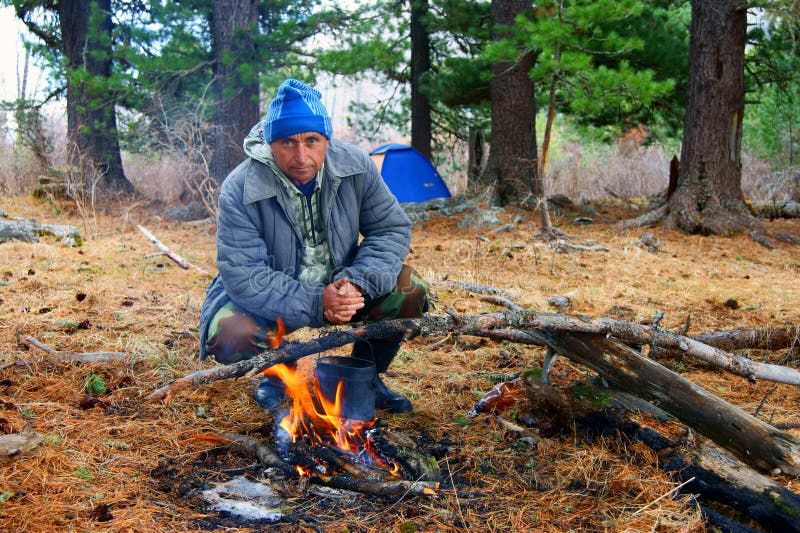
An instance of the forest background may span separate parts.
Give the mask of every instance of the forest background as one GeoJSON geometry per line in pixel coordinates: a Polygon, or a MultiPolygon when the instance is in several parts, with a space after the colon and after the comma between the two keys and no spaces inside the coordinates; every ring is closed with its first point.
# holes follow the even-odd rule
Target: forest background
{"type": "MultiPolygon", "coordinates": [[[[259,119],[279,82],[290,75],[320,85],[338,124],[336,135],[369,149],[391,140],[406,141],[433,159],[454,193],[495,185],[501,203],[524,202],[531,193],[561,193],[580,201],[612,196],[643,197],[666,188],[670,158],[680,156],[688,79],[691,6],[687,1],[545,2],[534,6],[512,1],[355,2],[333,6],[311,2],[149,2],[75,1],[59,2],[6,0],[29,30],[14,99],[6,101],[0,188],[13,195],[33,191],[43,175],[68,184],[66,190],[82,198],[96,193],[97,185],[124,191],[136,190],[150,200],[194,205],[196,216],[213,214],[215,187],[242,158],[241,139],[259,119]],[[536,161],[539,185],[503,187],[503,173],[492,172],[491,155],[480,149],[483,138],[502,158],[536,161]],[[507,111],[492,107],[491,82],[499,64],[521,72],[530,83],[529,92],[506,95],[513,103],[507,111]],[[28,76],[32,64],[46,72],[46,84],[35,88],[28,76]],[[66,113],[52,110],[51,102],[66,103],[66,113]],[[502,138],[491,127],[503,123],[502,138]],[[511,157],[500,145],[512,143],[511,157]]],[[[797,2],[764,2],[748,10],[745,56],[746,103],[742,142],[742,191],[754,202],[777,202],[797,196],[798,71],[797,2]]]]}
{"type": "MultiPolygon", "coordinates": [[[[438,310],[465,315],[496,309],[498,300],[481,300],[455,283],[464,280],[512,291],[526,309],[550,309],[566,299],[570,316],[603,316],[690,334],[735,328],[796,332],[798,301],[797,218],[758,219],[753,204],[798,206],[798,1],[747,2],[739,0],[526,2],[521,0],[318,3],[307,1],[2,0],[28,28],[27,54],[21,56],[16,96],[3,103],[5,126],[0,147],[0,218],[63,222],[79,227],[84,246],[68,247],[43,234],[41,242],[3,242],[0,274],[0,434],[14,436],[30,429],[42,439],[28,457],[21,453],[0,466],[0,531],[88,530],[181,531],[241,527],[210,509],[200,492],[236,471],[267,482],[263,468],[221,446],[197,441],[198,432],[234,431],[271,438],[273,426],[253,401],[249,383],[223,381],[185,391],[168,404],[145,400],[152,391],[189,372],[220,367],[197,359],[197,319],[208,281],[215,273],[215,196],[222,178],[242,159],[242,138],[259,119],[280,81],[291,75],[319,86],[338,124],[335,135],[368,149],[390,140],[405,140],[433,159],[458,198],[457,208],[417,219],[409,261],[432,283],[438,310]],[[153,251],[136,226],[145,226],[198,268],[181,269],[153,251]],[[99,350],[125,356],[115,361],[59,363],[59,354],[85,355],[99,350]],[[575,203],[537,222],[531,208],[541,209],[558,192],[575,203]],[[619,232],[619,224],[633,215],[635,224],[668,223],[661,230],[619,232]],[[42,92],[34,92],[33,65],[47,74],[42,92]],[[351,105],[340,107],[348,90],[356,92],[351,105]]],[[[714,508],[744,524],[772,531],[780,500],[761,515],[725,495],[717,502],[680,473],[663,471],[664,457],[642,443],[612,433],[590,438],[572,423],[532,425],[534,448],[493,419],[464,415],[486,391],[515,374],[541,369],[549,359],[544,348],[456,335],[408,341],[386,379],[414,401],[415,412],[383,419],[436,453],[443,475],[439,499],[394,501],[315,493],[300,483],[278,483],[288,515],[275,530],[320,531],[713,531],[714,508]]],[[[682,355],[666,354],[663,365],[769,424],[797,433],[797,386],[734,377],[682,355]]],[[[573,398],[591,377],[584,367],[560,357],[550,377],[573,398]]],[[[685,452],[707,428],[644,420],[685,452]]],[[[797,366],[797,333],[780,350],[745,350],[753,359],[797,366]]],[[[772,469],[764,473],[797,503],[798,477],[772,469]]]]}

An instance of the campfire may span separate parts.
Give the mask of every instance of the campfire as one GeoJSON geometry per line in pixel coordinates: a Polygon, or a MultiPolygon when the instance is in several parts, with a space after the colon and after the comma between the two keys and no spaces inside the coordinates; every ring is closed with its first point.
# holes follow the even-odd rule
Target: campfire
{"type": "MultiPolygon", "coordinates": [[[[332,383],[327,372],[316,371],[311,383],[291,365],[279,364],[266,369],[263,374],[279,379],[284,386],[289,404],[288,413],[277,412],[276,442],[279,452],[284,453],[288,461],[297,460],[298,446],[314,455],[316,473],[333,474],[337,465],[329,465],[331,453],[319,453],[323,449],[329,449],[344,460],[370,468],[382,470],[386,473],[386,479],[400,479],[401,467],[395,460],[379,449],[380,442],[378,421],[373,409],[364,408],[364,403],[369,401],[374,407],[374,398],[365,387],[350,382],[344,377],[332,383]]],[[[344,357],[323,357],[318,363],[318,368],[335,368],[360,371],[365,367],[349,365],[344,357]]],[[[299,473],[309,475],[308,466],[296,465],[299,473]]]]}
{"type": "MultiPolygon", "coordinates": [[[[437,461],[418,445],[416,437],[393,431],[380,421],[375,414],[373,363],[352,357],[325,356],[318,358],[313,381],[293,365],[273,364],[261,373],[266,377],[280,382],[287,398],[271,409],[275,417],[274,443],[238,433],[202,434],[197,439],[234,446],[257,458],[263,465],[276,470],[281,476],[299,476],[315,484],[381,496],[399,497],[408,494],[435,496],[439,486],[440,472],[437,461]]],[[[273,348],[282,347],[285,330],[279,319],[276,330],[269,340],[273,348]]]]}

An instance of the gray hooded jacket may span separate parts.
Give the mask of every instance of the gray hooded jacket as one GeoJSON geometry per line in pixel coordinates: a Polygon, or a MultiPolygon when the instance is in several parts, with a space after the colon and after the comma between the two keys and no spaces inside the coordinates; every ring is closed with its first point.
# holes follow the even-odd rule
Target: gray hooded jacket
{"type": "MultiPolygon", "coordinates": [[[[303,251],[302,235],[288,208],[288,192],[278,181],[272,166],[258,160],[268,156],[268,145],[254,143],[249,136],[244,146],[250,157],[234,169],[226,178],[221,187],[218,205],[217,236],[217,260],[219,273],[208,287],[200,315],[200,353],[204,357],[209,325],[215,313],[230,300],[252,314],[274,322],[279,316],[290,331],[306,326],[317,327],[324,325],[322,298],[324,284],[314,285],[298,281],[303,251]]],[[[385,184],[370,157],[355,146],[331,138],[325,158],[320,203],[333,269],[332,281],[345,277],[361,288],[366,299],[371,300],[392,290],[410,245],[411,223],[385,184]]]]}

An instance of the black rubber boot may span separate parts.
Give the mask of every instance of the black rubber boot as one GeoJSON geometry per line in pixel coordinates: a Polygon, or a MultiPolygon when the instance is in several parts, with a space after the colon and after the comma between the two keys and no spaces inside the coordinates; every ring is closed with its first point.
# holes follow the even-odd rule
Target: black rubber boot
{"type": "Polygon", "coordinates": [[[254,394],[256,403],[264,409],[268,409],[274,412],[283,400],[287,397],[284,383],[279,378],[272,376],[266,376],[259,384],[256,388],[254,394]]]}
{"type": "Polygon", "coordinates": [[[403,413],[412,411],[413,407],[409,399],[390,390],[382,380],[379,375],[385,372],[398,351],[402,341],[398,340],[391,340],[382,339],[369,341],[361,340],[355,342],[351,356],[375,362],[376,373],[375,378],[375,408],[384,409],[394,413],[403,413]]]}

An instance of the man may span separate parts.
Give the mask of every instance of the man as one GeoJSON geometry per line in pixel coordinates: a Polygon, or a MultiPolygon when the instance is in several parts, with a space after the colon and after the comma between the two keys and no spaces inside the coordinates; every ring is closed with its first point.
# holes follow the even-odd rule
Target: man
{"type": "MultiPolygon", "coordinates": [[[[219,273],[208,287],[200,318],[201,357],[211,354],[221,363],[228,364],[257,355],[269,347],[269,337],[280,318],[288,330],[366,320],[417,317],[428,309],[428,286],[411,267],[403,264],[411,239],[411,223],[382,179],[371,159],[361,150],[332,138],[332,125],[318,91],[293,78],[282,82],[263,122],[253,128],[243,144],[249,158],[230,173],[221,186],[218,209],[217,254],[219,273]]],[[[412,410],[410,400],[389,390],[378,375],[385,372],[399,348],[401,339],[357,340],[351,355],[373,361],[376,366],[376,407],[398,413],[412,410]]],[[[256,400],[266,406],[275,392],[272,382],[264,380],[257,390],[256,400]]]]}

